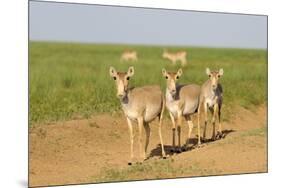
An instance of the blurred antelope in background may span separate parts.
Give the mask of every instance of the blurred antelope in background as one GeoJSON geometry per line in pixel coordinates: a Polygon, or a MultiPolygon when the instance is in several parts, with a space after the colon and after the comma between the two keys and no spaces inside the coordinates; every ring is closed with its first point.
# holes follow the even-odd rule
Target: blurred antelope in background
{"type": "Polygon", "coordinates": [[[126,50],[121,54],[120,61],[138,61],[137,52],[134,50],[126,50]]]}
{"type": "MultiPolygon", "coordinates": [[[[222,136],[221,118],[221,110],[223,99],[223,91],[222,86],[219,82],[219,78],[223,75],[223,68],[218,71],[212,71],[211,72],[209,68],[206,68],[206,73],[209,77],[209,79],[203,84],[201,88],[200,101],[198,111],[198,126],[200,126],[200,110],[202,106],[204,110],[204,120],[205,124],[203,136],[203,141],[205,140],[208,117],[207,115],[208,109],[211,111],[212,115],[212,121],[213,127],[212,140],[214,140],[217,138],[221,138],[223,135],[222,136]],[[218,117],[219,125],[219,129],[217,135],[215,133],[215,122],[217,117],[218,117]]],[[[197,136],[200,138],[200,135],[197,136]]]]}
{"type": "Polygon", "coordinates": [[[131,158],[128,164],[131,165],[134,157],[133,152],[133,129],[132,122],[137,122],[139,131],[139,150],[142,163],[146,158],[146,153],[149,142],[150,134],[150,128],[149,123],[158,117],[159,121],[159,134],[162,151],[162,157],[165,158],[166,157],[164,149],[161,131],[163,113],[165,108],[165,99],[159,86],[146,86],[133,88],[129,88],[129,82],[130,78],[134,75],[134,68],[130,66],[127,72],[118,72],[111,66],[109,70],[110,75],[115,81],[116,86],[117,90],[117,96],[120,100],[122,108],[126,117],[128,126],[129,127],[131,146],[131,158]],[[143,149],[143,140],[142,138],[143,128],[145,129],[146,137],[145,147],[143,149]]]}
{"type": "Polygon", "coordinates": [[[166,59],[170,60],[174,66],[178,60],[179,61],[180,61],[182,66],[185,66],[187,64],[186,57],[187,54],[186,51],[179,51],[174,53],[170,52],[169,52],[165,49],[162,55],[163,58],[166,59]]]}
{"type": "MultiPolygon", "coordinates": [[[[181,131],[182,117],[184,117],[189,127],[188,137],[184,149],[186,150],[188,147],[189,141],[193,127],[193,123],[191,119],[191,115],[197,113],[199,102],[200,90],[200,86],[195,84],[183,85],[177,85],[176,83],[182,74],[182,69],[180,69],[176,72],[168,72],[164,69],[162,69],[162,73],[166,81],[166,106],[169,112],[173,127],[172,128],[172,145],[173,147],[172,152],[175,151],[179,153],[182,151],[181,146],[181,131]],[[176,127],[177,125],[178,141],[178,147],[176,150],[175,143],[175,137],[176,127]]],[[[200,141],[198,138],[198,142],[200,141]]]]}

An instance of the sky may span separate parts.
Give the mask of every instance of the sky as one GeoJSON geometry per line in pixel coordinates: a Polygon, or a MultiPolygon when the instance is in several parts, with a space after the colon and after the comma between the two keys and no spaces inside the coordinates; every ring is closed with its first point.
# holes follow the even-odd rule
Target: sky
{"type": "Polygon", "coordinates": [[[267,16],[216,13],[176,10],[122,7],[110,6],[47,2],[30,1],[29,24],[29,36],[31,41],[55,41],[70,42],[93,43],[134,44],[168,46],[166,45],[179,46],[196,46],[219,47],[242,48],[252,48],[267,49],[267,16]]]}

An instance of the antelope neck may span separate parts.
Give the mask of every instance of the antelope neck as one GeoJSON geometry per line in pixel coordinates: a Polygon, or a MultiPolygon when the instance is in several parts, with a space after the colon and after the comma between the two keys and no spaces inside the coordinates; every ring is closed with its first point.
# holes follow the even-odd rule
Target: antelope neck
{"type": "Polygon", "coordinates": [[[168,87],[166,90],[166,100],[169,102],[175,101],[175,97],[173,96],[172,95],[169,91],[168,87]]]}

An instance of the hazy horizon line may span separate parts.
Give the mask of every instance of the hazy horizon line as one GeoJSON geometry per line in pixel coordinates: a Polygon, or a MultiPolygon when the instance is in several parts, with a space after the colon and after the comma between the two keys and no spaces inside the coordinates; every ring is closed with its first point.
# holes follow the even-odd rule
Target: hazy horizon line
{"type": "Polygon", "coordinates": [[[197,48],[207,48],[226,49],[237,49],[256,50],[264,50],[268,51],[268,47],[264,48],[246,47],[232,47],[228,46],[228,47],[216,45],[212,46],[206,45],[186,45],[180,44],[176,45],[172,44],[156,44],[138,43],[128,43],[102,42],[81,41],[77,41],[73,40],[74,41],[67,40],[69,41],[63,40],[43,40],[45,39],[39,40],[33,39],[29,39],[29,42],[33,42],[58,43],[82,44],[86,44],[109,45],[118,45],[123,46],[121,45],[127,46],[125,45],[132,46],[143,46],[162,47],[178,47],[197,48]]]}

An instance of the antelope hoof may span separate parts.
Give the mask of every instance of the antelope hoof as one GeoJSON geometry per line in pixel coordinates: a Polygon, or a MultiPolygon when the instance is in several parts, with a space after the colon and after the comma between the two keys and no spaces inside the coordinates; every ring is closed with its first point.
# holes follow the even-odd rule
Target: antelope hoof
{"type": "Polygon", "coordinates": [[[167,157],[165,156],[161,157],[164,159],[167,159],[167,157]]]}
{"type": "Polygon", "coordinates": [[[128,162],[128,165],[131,166],[132,164],[132,162],[128,162]]]}
{"type": "Polygon", "coordinates": [[[224,136],[221,132],[217,132],[216,138],[219,139],[225,138],[224,137],[224,136]]]}

